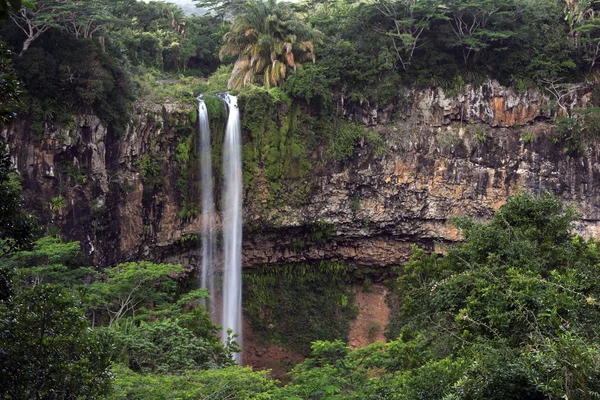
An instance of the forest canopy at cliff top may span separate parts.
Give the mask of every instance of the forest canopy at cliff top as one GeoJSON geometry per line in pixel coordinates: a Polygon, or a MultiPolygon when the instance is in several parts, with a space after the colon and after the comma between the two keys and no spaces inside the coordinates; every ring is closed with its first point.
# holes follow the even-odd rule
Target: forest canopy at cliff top
{"type": "Polygon", "coordinates": [[[2,49],[3,59],[12,58],[14,68],[30,97],[21,111],[32,116],[34,130],[41,132],[44,122],[68,123],[72,110],[93,110],[105,120],[121,128],[125,124],[133,99],[144,98],[160,101],[171,99],[189,101],[202,90],[226,90],[231,66],[247,61],[256,73],[243,77],[247,83],[279,85],[294,98],[308,101],[322,108],[334,98],[342,95],[350,101],[373,102],[381,106],[397,100],[398,87],[406,86],[438,86],[450,94],[457,93],[465,83],[480,83],[490,77],[523,90],[529,87],[550,88],[571,82],[594,82],[596,62],[600,56],[600,5],[594,1],[536,0],[484,0],[310,1],[290,3],[270,1],[247,2],[236,0],[224,2],[197,1],[199,6],[212,7],[213,11],[205,16],[187,16],[175,5],[159,2],[91,0],[37,0],[35,9],[25,8],[6,22],[0,33],[8,47],[2,49]],[[241,30],[245,42],[235,41],[236,28],[241,30]],[[208,83],[205,79],[215,72],[223,66],[208,83]],[[265,81],[265,75],[277,76],[265,81]]]}

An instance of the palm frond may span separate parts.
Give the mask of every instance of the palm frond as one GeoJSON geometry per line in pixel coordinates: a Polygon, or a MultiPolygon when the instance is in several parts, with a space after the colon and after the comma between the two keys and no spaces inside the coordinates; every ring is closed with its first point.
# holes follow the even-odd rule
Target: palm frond
{"type": "Polygon", "coordinates": [[[263,76],[263,84],[269,88],[270,84],[283,86],[289,67],[295,69],[301,67],[301,62],[311,60],[315,63],[314,42],[319,42],[323,34],[299,20],[291,7],[284,3],[279,3],[275,0],[250,0],[240,7],[240,12],[232,23],[230,31],[223,36],[224,44],[219,54],[221,59],[227,55],[238,55],[238,60],[234,67],[230,81],[233,86],[245,85],[254,82],[256,76],[263,76]]]}
{"type": "Polygon", "coordinates": [[[293,53],[290,51],[291,52],[287,52],[285,56],[286,57],[286,61],[289,66],[293,67],[295,66],[295,62],[293,53]]]}

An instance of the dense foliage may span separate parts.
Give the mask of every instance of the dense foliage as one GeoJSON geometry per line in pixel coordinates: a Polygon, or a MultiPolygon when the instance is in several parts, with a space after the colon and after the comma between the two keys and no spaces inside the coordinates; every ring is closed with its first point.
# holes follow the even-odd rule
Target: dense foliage
{"type": "Polygon", "coordinates": [[[20,81],[18,80],[16,72],[13,67],[12,62],[12,52],[6,48],[5,42],[0,41],[0,124],[6,125],[12,121],[16,116],[18,110],[22,107],[21,96],[23,92],[20,81]]]}
{"type": "MultiPolygon", "coordinates": [[[[401,290],[387,344],[378,343],[352,351],[343,343],[346,319],[339,313],[352,304],[351,295],[329,278],[340,275],[342,266],[321,266],[321,271],[300,266],[247,276],[248,308],[253,324],[272,323],[272,340],[304,346],[300,325],[310,325],[312,356],[292,370],[290,383],[282,387],[262,373],[230,366],[234,342],[223,348],[200,301],[207,295],[204,291],[182,291],[174,276],[181,271],[179,266],[141,262],[124,264],[99,274],[88,268],[81,268],[77,244],[46,237],[36,242],[33,251],[16,252],[0,259],[2,268],[10,268],[13,278],[12,296],[0,300],[0,394],[5,398],[107,398],[162,399],[208,397],[279,399],[305,398],[442,399],[541,399],[545,398],[592,399],[600,392],[600,348],[598,344],[600,257],[597,242],[573,234],[574,213],[553,196],[534,199],[522,193],[500,209],[489,223],[483,224],[464,219],[457,221],[466,241],[451,248],[446,256],[428,255],[417,248],[398,280],[401,290]],[[343,340],[321,341],[328,329],[343,340]]],[[[321,228],[310,240],[326,240],[327,233],[321,228]]]]}
{"type": "MultiPolygon", "coordinates": [[[[588,399],[600,397],[599,342],[600,255],[597,242],[573,234],[574,213],[555,198],[517,195],[486,224],[456,220],[466,239],[442,257],[415,248],[412,260],[401,269],[387,344],[376,343],[353,351],[344,343],[354,311],[351,292],[344,287],[347,269],[340,264],[296,265],[246,274],[244,303],[252,326],[267,339],[311,356],[291,372],[289,385],[281,386],[266,374],[234,366],[231,355],[239,349],[233,336],[223,345],[203,305],[207,292],[190,289],[181,266],[138,261],[99,271],[86,267],[78,245],[53,236],[36,239],[31,217],[22,212],[21,188],[4,145],[0,142],[0,398],[55,399],[193,399],[200,398],[321,399],[351,398],[360,399],[588,399]]],[[[213,127],[222,127],[227,114],[214,94],[235,87],[243,110],[245,191],[248,199],[271,209],[272,223],[278,223],[276,209],[305,202],[313,189],[308,178],[312,170],[347,161],[365,140],[375,155],[383,147],[379,136],[339,117],[335,101],[385,106],[403,101],[400,88],[438,86],[451,96],[468,83],[480,83],[491,77],[522,90],[533,86],[546,91],[564,113],[555,122],[568,150],[580,151],[580,138],[598,133],[597,109],[578,110],[575,118],[561,101],[564,94],[595,82],[600,51],[600,5],[590,0],[393,0],[278,3],[274,0],[198,2],[216,12],[203,16],[185,16],[179,8],[166,2],[125,0],[39,0],[22,8],[18,0],[0,0],[0,19],[9,18],[1,29],[0,58],[0,123],[8,124],[20,113],[28,115],[27,128],[40,140],[53,128],[75,129],[76,114],[93,112],[111,127],[116,139],[132,121],[133,100],[195,102],[198,93],[203,91],[213,127]]],[[[182,218],[197,216],[199,207],[191,195],[197,159],[192,126],[198,115],[186,111],[185,122],[166,120],[174,133],[182,218]]],[[[136,161],[145,185],[159,191],[164,183],[162,153],[150,150],[136,161]]],[[[292,243],[296,249],[328,240],[336,228],[317,220],[292,243]]],[[[58,195],[48,205],[53,218],[67,203],[58,195]]],[[[73,165],[69,180],[85,184],[85,174],[73,165]]],[[[219,140],[213,141],[215,160],[219,160],[219,140]]],[[[591,103],[600,104],[596,89],[591,103]]]]}
{"type": "MultiPolygon", "coordinates": [[[[307,10],[316,28],[326,32],[328,40],[317,52],[324,68],[338,64],[337,70],[329,70],[332,79],[341,77],[339,84],[358,94],[360,89],[366,89],[372,100],[384,93],[385,81],[397,79],[401,82],[440,86],[446,89],[455,89],[465,82],[479,82],[489,75],[511,85],[535,84],[542,85],[549,80],[567,81],[580,80],[591,68],[589,49],[580,43],[585,35],[580,27],[595,23],[593,4],[571,3],[570,8],[562,1],[480,0],[430,0],[424,1],[400,0],[396,1],[380,1],[344,8],[341,4],[318,7],[315,11],[307,10]],[[565,21],[565,13],[584,13],[570,26],[565,21]]],[[[382,103],[390,100],[384,97],[382,103]]]]}
{"type": "Polygon", "coordinates": [[[288,4],[271,1],[227,2],[217,3],[222,7],[227,7],[233,19],[230,32],[225,35],[224,53],[239,55],[229,86],[237,87],[249,83],[279,84],[297,74],[303,75],[285,89],[299,99],[322,101],[338,95],[357,102],[371,102],[381,106],[397,100],[398,86],[440,86],[450,94],[455,93],[466,83],[481,83],[488,77],[496,78],[505,84],[524,88],[534,86],[552,92],[569,82],[591,82],[598,55],[599,31],[598,6],[596,2],[585,1],[573,2],[561,0],[380,0],[373,2],[307,2],[288,4]],[[316,64],[305,69],[301,67],[290,69],[297,55],[294,40],[302,44],[302,37],[322,38],[307,48],[316,59],[316,64]],[[270,65],[274,68],[267,70],[270,80],[256,75],[270,65]],[[275,66],[281,64],[280,70],[274,76],[275,66]]]}
{"type": "Polygon", "coordinates": [[[475,398],[543,398],[549,396],[559,398],[592,398],[598,391],[598,371],[594,366],[600,355],[598,345],[598,263],[600,255],[596,242],[572,234],[574,213],[555,198],[548,196],[535,200],[525,195],[519,195],[498,211],[490,223],[483,225],[467,220],[457,221],[465,235],[466,243],[454,248],[442,259],[417,251],[399,281],[402,293],[398,316],[401,322],[400,339],[421,347],[426,358],[417,363],[443,359],[463,366],[461,379],[446,387],[445,392],[475,398]]]}
{"type": "Polygon", "coordinates": [[[116,384],[121,390],[139,390],[121,388],[132,379],[141,383],[148,374],[178,375],[233,365],[231,353],[239,350],[233,339],[224,347],[217,335],[217,329],[200,303],[207,296],[204,290],[183,291],[173,275],[182,271],[179,266],[141,262],[124,264],[102,273],[81,266],[79,243],[65,243],[55,238],[42,238],[36,242],[32,251],[18,252],[0,259],[0,267],[10,272],[13,285],[12,296],[0,301],[0,363],[2,370],[0,382],[0,397],[5,398],[41,398],[45,399],[104,398],[116,384]]]}
{"type": "MultiPolygon", "coordinates": [[[[15,52],[22,52],[14,64],[31,97],[28,113],[33,116],[35,130],[40,134],[47,124],[69,125],[72,109],[91,109],[122,130],[128,119],[129,103],[137,94],[150,95],[153,90],[177,81],[182,73],[202,77],[214,72],[220,64],[219,55],[235,55],[221,60],[225,64],[234,64],[229,85],[221,85],[220,90],[252,83],[283,86],[288,94],[326,109],[332,99],[342,97],[352,102],[368,102],[381,106],[398,101],[398,86],[439,86],[452,95],[466,83],[480,83],[489,76],[522,89],[533,86],[546,90],[551,94],[564,92],[564,85],[574,82],[591,82],[599,56],[600,28],[596,2],[553,0],[380,0],[373,2],[304,2],[290,4],[273,0],[255,1],[199,2],[199,6],[212,7],[216,16],[187,16],[175,5],[158,2],[80,0],[76,2],[40,0],[35,8],[25,7],[13,13],[1,34],[15,52]]],[[[203,90],[196,81],[188,89],[203,90]]]]}
{"type": "Polygon", "coordinates": [[[21,208],[22,204],[21,189],[19,179],[12,165],[6,144],[0,140],[0,258],[16,251],[24,249],[32,244],[33,234],[32,217],[25,214],[21,208]]]}
{"type": "MultiPolygon", "coordinates": [[[[0,140],[0,260],[20,250],[24,250],[30,247],[34,239],[34,233],[33,218],[22,210],[23,198],[22,200],[20,183],[12,165],[6,144],[0,140]]],[[[10,269],[0,264],[0,301],[9,299],[12,293],[12,282],[10,269]]]]}
{"type": "Polygon", "coordinates": [[[600,359],[598,289],[600,252],[596,241],[584,239],[573,233],[574,213],[551,195],[536,200],[526,195],[518,195],[496,213],[491,222],[482,225],[466,219],[457,222],[464,232],[465,242],[450,249],[446,256],[428,255],[416,248],[412,259],[404,268],[398,282],[401,289],[399,306],[396,310],[398,327],[387,344],[378,343],[352,351],[342,342],[313,342],[313,357],[297,366],[291,375],[292,383],[273,392],[272,398],[366,399],[593,399],[600,393],[598,363],[600,359]]]}
{"type": "MultiPolygon", "coordinates": [[[[21,94],[21,102],[28,105],[21,112],[29,115],[30,127],[41,139],[48,128],[59,127],[69,130],[73,128],[75,114],[92,111],[113,127],[119,136],[130,121],[132,111],[131,104],[135,97],[146,94],[147,80],[154,82],[184,73],[204,76],[214,71],[219,64],[218,54],[224,27],[219,20],[209,16],[185,16],[177,6],[160,2],[143,3],[132,0],[113,1],[85,0],[70,2],[59,0],[38,0],[35,5],[11,12],[11,19],[1,31],[2,37],[19,56],[13,60],[15,71],[29,93],[24,98],[21,94]]],[[[16,85],[9,68],[8,53],[0,46],[2,63],[0,67],[8,79],[1,81],[7,95],[17,90],[11,88],[16,85]]],[[[5,101],[13,101],[11,96],[5,101]]]]}
{"type": "Polygon", "coordinates": [[[4,398],[41,399],[98,398],[107,393],[110,388],[110,338],[101,332],[90,330],[82,309],[75,297],[60,285],[35,285],[28,290],[19,290],[10,301],[0,303],[0,345],[2,349],[0,356],[0,396],[4,398]]]}

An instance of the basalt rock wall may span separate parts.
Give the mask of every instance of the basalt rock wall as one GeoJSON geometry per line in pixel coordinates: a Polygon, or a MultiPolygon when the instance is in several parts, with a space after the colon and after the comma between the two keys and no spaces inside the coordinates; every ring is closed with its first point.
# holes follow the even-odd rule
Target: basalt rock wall
{"type": "MultiPolygon", "coordinates": [[[[301,205],[274,210],[247,199],[244,206],[243,266],[248,267],[270,264],[341,259],[357,267],[374,268],[402,264],[408,259],[412,243],[440,251],[460,235],[448,220],[463,215],[485,220],[514,193],[523,189],[536,195],[549,191],[576,205],[582,215],[578,228],[585,235],[599,235],[600,145],[593,141],[582,143],[577,151],[565,149],[565,140],[552,124],[557,112],[567,113],[590,102],[591,88],[574,88],[553,107],[553,99],[533,90],[519,92],[490,81],[478,86],[467,85],[456,96],[446,96],[441,89],[401,89],[398,103],[381,106],[340,101],[339,110],[346,118],[361,122],[383,137],[383,151],[377,151],[361,141],[351,158],[343,162],[329,162],[325,168],[316,168],[310,176],[312,191],[308,200],[301,205]],[[315,229],[325,231],[315,238],[315,229]]],[[[79,240],[95,266],[105,266],[132,259],[172,261],[191,266],[198,264],[199,217],[182,214],[183,200],[176,183],[182,166],[175,155],[182,136],[178,127],[187,120],[190,109],[176,104],[158,105],[138,103],[136,119],[120,137],[93,115],[78,116],[72,129],[48,127],[41,138],[31,133],[27,120],[19,121],[0,133],[10,144],[15,165],[22,176],[27,207],[69,239],[79,240]],[[64,197],[67,207],[52,208],[52,198],[64,197]]]]}
{"type": "Polygon", "coordinates": [[[151,258],[149,247],[154,241],[155,234],[165,228],[165,217],[177,201],[172,185],[163,185],[159,190],[145,181],[140,163],[145,155],[154,154],[161,159],[160,174],[167,181],[175,175],[176,165],[166,161],[172,158],[173,143],[176,133],[173,127],[182,116],[181,107],[176,104],[157,105],[139,102],[136,106],[138,113],[124,135],[118,135],[95,115],[80,115],[75,117],[74,124],[70,129],[46,123],[44,135],[38,135],[31,131],[28,119],[20,120],[1,132],[0,138],[9,142],[13,162],[22,178],[25,207],[38,217],[39,223],[61,232],[67,239],[80,241],[84,251],[96,266],[105,266],[132,259],[151,258]],[[52,210],[52,200],[60,196],[65,200],[66,206],[52,210]]]}

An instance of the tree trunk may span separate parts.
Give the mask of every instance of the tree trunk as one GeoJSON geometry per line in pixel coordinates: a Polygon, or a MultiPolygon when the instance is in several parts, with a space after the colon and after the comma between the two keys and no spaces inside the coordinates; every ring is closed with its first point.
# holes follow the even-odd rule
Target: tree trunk
{"type": "Polygon", "coordinates": [[[24,42],[23,47],[21,51],[18,56],[19,57],[21,57],[24,53],[29,48],[31,44],[35,39],[35,37],[28,37],[24,42]]]}

